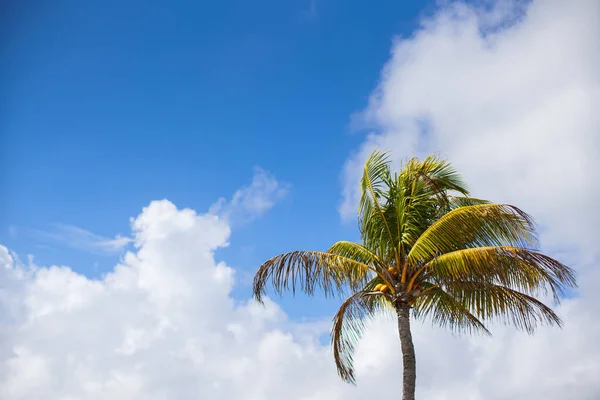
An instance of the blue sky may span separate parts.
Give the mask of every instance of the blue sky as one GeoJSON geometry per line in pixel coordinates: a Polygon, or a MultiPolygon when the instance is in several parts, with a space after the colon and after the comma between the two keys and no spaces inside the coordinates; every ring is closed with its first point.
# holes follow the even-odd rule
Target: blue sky
{"type": "Polygon", "coordinates": [[[539,222],[542,251],[576,269],[579,286],[576,295],[553,307],[566,325],[540,328],[534,336],[491,322],[492,337],[458,337],[428,323],[412,325],[417,357],[417,397],[428,399],[600,399],[600,320],[598,227],[600,194],[600,123],[596,104],[600,104],[600,3],[596,0],[351,1],[325,0],[186,2],[13,1],[0,15],[0,231],[0,398],[9,400],[47,398],[116,399],[213,398],[242,400],[295,398],[321,400],[396,399],[401,357],[395,321],[376,318],[356,350],[357,387],[340,382],[326,340],[338,302],[289,295],[260,307],[250,301],[250,280],[257,267],[269,257],[292,249],[324,249],[339,239],[359,239],[355,219],[357,183],[364,160],[374,147],[391,151],[395,159],[438,151],[464,174],[475,196],[521,207],[539,222]],[[28,254],[38,268],[29,269],[28,254]]]}
{"type": "Polygon", "coordinates": [[[376,86],[382,64],[388,59],[393,35],[409,35],[418,23],[418,17],[432,8],[430,2],[382,1],[375,7],[368,1],[282,1],[169,2],[109,2],[95,3],[72,1],[15,6],[6,17],[10,35],[2,54],[4,109],[2,132],[5,193],[1,217],[0,241],[21,254],[34,254],[39,265],[68,265],[89,276],[98,276],[112,267],[119,255],[101,256],[49,239],[35,231],[56,232],[56,224],[72,225],[102,236],[128,235],[128,221],[152,200],[166,198],[179,206],[204,211],[219,197],[228,197],[251,179],[253,166],[260,166],[292,186],[286,200],[261,219],[235,230],[230,247],[222,251],[223,259],[235,267],[251,271],[270,255],[296,248],[323,249],[339,238],[356,239],[355,223],[342,224],[337,211],[340,201],[340,168],[363,138],[349,129],[350,115],[366,106],[369,92],[376,86]]]}

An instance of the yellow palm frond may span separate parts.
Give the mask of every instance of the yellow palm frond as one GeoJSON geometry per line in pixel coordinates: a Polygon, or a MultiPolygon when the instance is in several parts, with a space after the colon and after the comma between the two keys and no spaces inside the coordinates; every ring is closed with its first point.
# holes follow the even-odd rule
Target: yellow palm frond
{"type": "Polygon", "coordinates": [[[533,219],[528,215],[516,207],[504,204],[481,204],[461,207],[447,213],[432,224],[417,240],[408,255],[407,260],[412,266],[420,262],[427,262],[439,255],[453,251],[468,248],[490,246],[511,246],[523,248],[536,248],[537,240],[533,219]]]}
{"type": "Polygon", "coordinates": [[[393,286],[390,273],[388,269],[387,265],[384,261],[380,260],[378,256],[370,250],[364,246],[350,241],[339,241],[332,246],[328,251],[330,253],[351,259],[372,267],[374,273],[389,286],[393,286]]]}
{"type": "Polygon", "coordinates": [[[441,283],[451,281],[474,281],[495,283],[515,289],[532,295],[545,294],[549,287],[557,303],[564,294],[565,287],[576,287],[576,282],[573,270],[561,263],[543,254],[526,249],[504,246],[465,249],[443,254],[428,263],[424,271],[423,279],[430,280],[441,283]]]}
{"type": "Polygon", "coordinates": [[[361,263],[377,268],[384,268],[385,265],[374,252],[360,244],[348,241],[339,241],[330,247],[328,253],[337,255],[354,260],[361,263]]]}

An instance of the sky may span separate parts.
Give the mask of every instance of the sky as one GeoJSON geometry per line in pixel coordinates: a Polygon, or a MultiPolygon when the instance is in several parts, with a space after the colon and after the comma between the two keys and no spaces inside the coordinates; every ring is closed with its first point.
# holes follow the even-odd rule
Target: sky
{"type": "Polygon", "coordinates": [[[302,296],[271,297],[263,308],[251,300],[251,275],[266,258],[294,249],[324,250],[337,240],[357,240],[356,207],[361,164],[374,148],[390,151],[395,160],[437,152],[450,160],[466,177],[475,196],[517,205],[537,218],[543,251],[576,269],[580,289],[555,308],[565,323],[565,328],[541,328],[534,337],[502,325],[491,325],[493,338],[457,336],[426,323],[413,325],[417,359],[417,397],[436,400],[525,399],[596,399],[600,397],[600,319],[598,230],[600,191],[600,5],[596,0],[491,0],[472,2],[430,2],[297,0],[285,2],[272,1],[172,2],[11,2],[0,15],[0,133],[2,197],[0,201],[0,398],[11,400],[38,398],[77,399],[327,399],[398,398],[401,373],[400,348],[394,321],[379,318],[366,333],[356,353],[357,387],[338,379],[328,343],[331,318],[340,302],[302,296]]]}

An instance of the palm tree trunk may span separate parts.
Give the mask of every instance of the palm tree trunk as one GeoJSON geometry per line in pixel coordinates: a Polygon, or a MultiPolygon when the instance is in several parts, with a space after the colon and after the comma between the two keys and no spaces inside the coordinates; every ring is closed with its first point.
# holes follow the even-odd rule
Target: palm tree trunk
{"type": "Polygon", "coordinates": [[[410,326],[410,306],[402,304],[397,306],[398,327],[403,357],[403,393],[402,400],[415,400],[416,367],[416,362],[415,353],[410,326]]]}

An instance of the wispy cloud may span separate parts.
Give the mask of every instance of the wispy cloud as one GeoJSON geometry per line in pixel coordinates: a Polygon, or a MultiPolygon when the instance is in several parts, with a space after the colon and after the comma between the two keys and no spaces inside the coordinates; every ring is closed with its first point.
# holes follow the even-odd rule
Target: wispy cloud
{"type": "Polygon", "coordinates": [[[63,224],[54,224],[52,230],[41,230],[35,229],[29,230],[33,235],[39,238],[55,242],[77,249],[100,255],[112,255],[120,253],[133,239],[125,236],[117,235],[113,238],[102,236],[73,225],[63,224]]]}
{"type": "Polygon", "coordinates": [[[309,20],[313,20],[317,18],[318,16],[318,1],[316,0],[310,0],[307,8],[302,11],[301,15],[303,19],[309,20]]]}
{"type": "MultiPolygon", "coordinates": [[[[222,218],[232,225],[243,225],[263,215],[284,198],[288,193],[290,185],[278,182],[272,174],[259,167],[255,167],[253,177],[250,184],[237,190],[229,200],[222,198],[213,204],[209,212],[222,218]]],[[[35,238],[41,242],[36,245],[51,250],[50,243],[59,244],[98,255],[115,255],[121,253],[125,247],[134,241],[132,237],[118,235],[111,237],[103,236],[77,226],[68,224],[54,224],[48,230],[11,227],[11,234],[15,235],[19,232],[35,238]]]]}
{"type": "Polygon", "coordinates": [[[236,191],[229,202],[221,197],[211,208],[210,212],[218,215],[228,220],[229,223],[237,224],[249,222],[261,216],[269,210],[289,193],[289,185],[278,182],[272,174],[259,167],[254,167],[254,175],[251,184],[236,191]]]}

